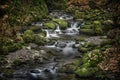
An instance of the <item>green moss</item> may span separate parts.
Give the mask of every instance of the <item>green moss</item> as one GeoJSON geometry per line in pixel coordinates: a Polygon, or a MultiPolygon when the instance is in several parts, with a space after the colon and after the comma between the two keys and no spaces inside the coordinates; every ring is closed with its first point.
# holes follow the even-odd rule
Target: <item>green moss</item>
{"type": "Polygon", "coordinates": [[[93,75],[97,70],[97,68],[86,68],[82,67],[84,68],[78,68],[75,72],[78,76],[83,77],[88,77],[93,76],[93,75]]]}
{"type": "Polygon", "coordinates": [[[33,42],[34,38],[34,32],[31,30],[26,30],[23,35],[23,37],[24,41],[30,43],[28,42],[33,42]]]}
{"type": "Polygon", "coordinates": [[[95,34],[94,33],[93,29],[80,29],[80,33],[91,35],[95,34]]]}
{"type": "Polygon", "coordinates": [[[56,28],[55,23],[51,21],[52,22],[48,22],[44,24],[44,28],[47,29],[55,29],[56,28]]]}
{"type": "Polygon", "coordinates": [[[53,19],[53,21],[59,24],[61,29],[66,29],[68,25],[69,24],[65,21],[60,19],[53,19]]]}

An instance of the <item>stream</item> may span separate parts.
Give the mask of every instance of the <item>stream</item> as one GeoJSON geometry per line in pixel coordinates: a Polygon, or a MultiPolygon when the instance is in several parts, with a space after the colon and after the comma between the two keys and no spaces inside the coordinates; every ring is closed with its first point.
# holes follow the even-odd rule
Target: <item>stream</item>
{"type": "MultiPolygon", "coordinates": [[[[41,64],[37,66],[35,66],[31,68],[23,68],[15,71],[13,75],[14,75],[13,78],[15,78],[10,80],[56,80],[60,77],[57,76],[59,75],[58,68],[62,65],[63,65],[68,62],[69,64],[69,62],[74,60],[75,56],[76,56],[80,53],[76,47],[72,47],[74,46],[78,46],[83,43],[77,43],[75,39],[78,36],[80,36],[80,31],[79,33],[80,26],[81,28],[84,24],[84,22],[80,20],[74,20],[74,17],[70,14],[64,12],[54,11],[56,12],[51,12],[50,15],[54,18],[58,18],[64,20],[66,20],[69,24],[67,28],[68,29],[62,30],[61,31],[59,24],[56,23],[56,28],[55,30],[47,29],[41,29],[46,32],[46,38],[51,39],[51,43],[46,43],[46,45],[44,46],[39,46],[46,49],[55,50],[57,50],[59,53],[63,55],[63,57],[57,60],[54,59],[44,64],[41,64]]],[[[32,24],[32,25],[36,25],[41,27],[44,24],[41,22],[35,22],[33,23],[32,24]]]]}

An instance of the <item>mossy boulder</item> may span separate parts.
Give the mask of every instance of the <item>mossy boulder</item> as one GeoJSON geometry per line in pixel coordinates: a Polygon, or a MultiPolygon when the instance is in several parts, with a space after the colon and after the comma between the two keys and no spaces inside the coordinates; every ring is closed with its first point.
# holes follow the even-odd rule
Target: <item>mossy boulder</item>
{"type": "Polygon", "coordinates": [[[57,19],[53,19],[53,21],[59,24],[61,29],[66,29],[68,25],[68,24],[65,20],[57,19]]]}
{"type": "Polygon", "coordinates": [[[44,45],[46,42],[46,38],[44,37],[40,34],[39,34],[35,36],[35,41],[34,42],[39,45],[44,45]]]}
{"type": "Polygon", "coordinates": [[[75,71],[76,75],[80,76],[81,77],[89,77],[93,76],[93,75],[97,70],[97,68],[93,68],[81,67],[83,68],[79,68],[75,71]]]}
{"type": "Polygon", "coordinates": [[[55,29],[56,27],[55,23],[51,21],[52,22],[48,22],[44,24],[44,28],[47,29],[55,29]]]}
{"type": "Polygon", "coordinates": [[[30,43],[28,42],[33,42],[34,40],[34,32],[31,30],[26,30],[23,35],[23,37],[24,41],[30,43]]]}

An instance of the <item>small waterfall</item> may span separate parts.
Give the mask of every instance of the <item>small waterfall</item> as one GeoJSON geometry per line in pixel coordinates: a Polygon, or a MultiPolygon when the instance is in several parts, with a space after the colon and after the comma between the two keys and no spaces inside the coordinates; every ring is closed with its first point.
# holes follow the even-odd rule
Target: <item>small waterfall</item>
{"type": "Polygon", "coordinates": [[[80,27],[78,27],[78,22],[72,22],[71,25],[71,27],[66,30],[68,32],[65,34],[70,35],[72,35],[80,33],[79,32],[80,27]]]}
{"type": "Polygon", "coordinates": [[[60,31],[60,27],[56,22],[56,29],[53,31],[57,34],[62,34],[61,29],[60,31]]]}
{"type": "Polygon", "coordinates": [[[56,37],[55,38],[59,37],[58,34],[57,35],[54,31],[50,30],[43,30],[46,31],[46,38],[51,38],[54,37],[52,38],[56,37]]]}
{"type": "Polygon", "coordinates": [[[44,30],[46,31],[46,38],[50,38],[50,35],[48,30],[44,30]]]}

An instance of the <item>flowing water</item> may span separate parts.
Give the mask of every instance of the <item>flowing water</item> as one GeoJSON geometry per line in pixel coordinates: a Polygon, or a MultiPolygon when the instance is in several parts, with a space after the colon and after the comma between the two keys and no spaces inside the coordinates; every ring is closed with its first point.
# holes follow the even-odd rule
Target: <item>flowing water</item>
{"type": "MultiPolygon", "coordinates": [[[[69,23],[69,25],[66,30],[61,30],[59,24],[56,23],[56,28],[55,30],[45,29],[42,30],[46,32],[46,38],[48,38],[52,40],[53,39],[57,39],[52,41],[54,42],[50,44],[46,44],[45,46],[41,46],[47,49],[48,48],[52,50],[56,49],[57,50],[62,54],[63,54],[63,58],[61,60],[64,64],[64,61],[71,60],[78,54],[78,52],[77,48],[72,47],[75,45],[76,45],[76,41],[73,38],[78,35],[79,35],[79,30],[82,25],[83,25],[85,24],[80,22],[82,21],[77,20],[73,20],[73,16],[67,13],[61,12],[51,12],[50,14],[53,18],[57,18],[68,21],[69,23]],[[69,38],[69,39],[67,38],[68,36],[69,38]]],[[[58,72],[57,74],[58,65],[62,64],[60,63],[62,62],[52,61],[51,62],[37,66],[31,69],[21,69],[14,72],[14,76],[15,80],[57,80],[57,76],[58,72]]],[[[39,22],[35,22],[37,23],[32,23],[32,25],[43,26],[43,24],[39,22]]]]}

